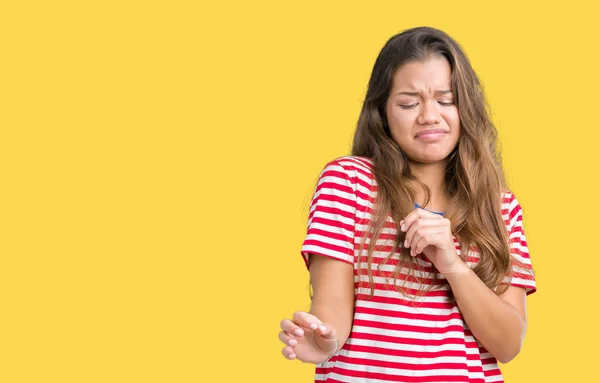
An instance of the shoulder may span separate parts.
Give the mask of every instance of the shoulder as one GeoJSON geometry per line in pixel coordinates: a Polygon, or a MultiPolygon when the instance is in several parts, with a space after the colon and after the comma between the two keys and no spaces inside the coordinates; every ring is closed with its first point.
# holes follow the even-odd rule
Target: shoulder
{"type": "Polygon", "coordinates": [[[356,201],[361,200],[367,200],[371,198],[370,196],[376,189],[375,177],[373,173],[373,163],[369,158],[354,156],[345,156],[329,161],[321,172],[317,186],[317,192],[326,187],[329,191],[337,193],[345,193],[345,197],[351,198],[356,201]]]}
{"type": "Polygon", "coordinates": [[[366,157],[352,156],[343,156],[328,162],[323,171],[337,171],[342,173],[348,177],[356,180],[369,181],[374,178],[373,171],[373,164],[372,160],[366,157]]]}
{"type": "Polygon", "coordinates": [[[502,192],[501,201],[501,211],[502,215],[507,227],[513,227],[517,220],[522,220],[522,210],[521,206],[514,193],[510,190],[506,190],[502,192]]]}
{"type": "Polygon", "coordinates": [[[503,208],[508,206],[513,203],[516,199],[512,191],[508,190],[503,190],[501,193],[501,201],[503,208]]]}

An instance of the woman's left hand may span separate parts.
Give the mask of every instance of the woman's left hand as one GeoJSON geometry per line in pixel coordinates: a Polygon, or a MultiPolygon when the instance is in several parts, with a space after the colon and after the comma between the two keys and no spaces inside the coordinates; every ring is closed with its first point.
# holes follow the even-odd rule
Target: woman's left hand
{"type": "Polygon", "coordinates": [[[415,256],[422,253],[428,258],[442,275],[452,272],[464,265],[457,253],[451,229],[451,222],[442,216],[428,211],[421,208],[417,208],[410,213],[400,222],[401,226],[401,231],[405,232],[405,238],[404,247],[409,248],[411,256],[415,256]]]}

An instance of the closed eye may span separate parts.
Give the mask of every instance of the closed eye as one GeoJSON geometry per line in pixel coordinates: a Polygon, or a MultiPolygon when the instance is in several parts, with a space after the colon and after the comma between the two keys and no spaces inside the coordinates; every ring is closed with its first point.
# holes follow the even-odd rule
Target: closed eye
{"type": "Polygon", "coordinates": [[[418,104],[419,103],[416,103],[412,104],[407,104],[409,105],[402,104],[398,105],[403,109],[411,109],[415,108],[418,104]]]}
{"type": "Polygon", "coordinates": [[[455,102],[451,101],[448,102],[438,101],[439,104],[443,106],[451,106],[455,104],[453,103],[455,102]]]}

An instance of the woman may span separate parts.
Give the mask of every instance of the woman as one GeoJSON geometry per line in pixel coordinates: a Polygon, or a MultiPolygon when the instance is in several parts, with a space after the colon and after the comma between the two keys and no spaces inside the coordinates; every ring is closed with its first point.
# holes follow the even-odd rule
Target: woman
{"type": "Polygon", "coordinates": [[[313,296],[310,312],[297,312],[282,321],[279,339],[286,345],[281,352],[287,358],[316,364],[315,381],[340,382],[497,382],[503,380],[497,362],[506,363],[519,354],[527,325],[526,295],[535,291],[536,287],[523,228],[521,208],[514,195],[506,189],[499,155],[496,151],[496,131],[490,120],[479,81],[466,56],[456,42],[444,32],[428,27],[409,29],[391,38],[382,49],[375,63],[358,123],[351,155],[330,162],[322,172],[311,204],[307,236],[302,247],[302,254],[310,271],[313,296]]]}

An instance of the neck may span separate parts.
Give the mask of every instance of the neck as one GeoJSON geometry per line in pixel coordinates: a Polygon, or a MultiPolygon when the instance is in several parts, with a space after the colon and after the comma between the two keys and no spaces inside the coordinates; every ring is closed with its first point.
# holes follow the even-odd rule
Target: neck
{"type": "Polygon", "coordinates": [[[410,166],[412,174],[429,188],[431,193],[429,202],[425,205],[425,194],[421,187],[416,183],[414,183],[416,202],[423,207],[435,211],[446,211],[447,206],[450,196],[447,189],[445,181],[446,161],[438,163],[432,164],[411,163],[410,166]]]}

